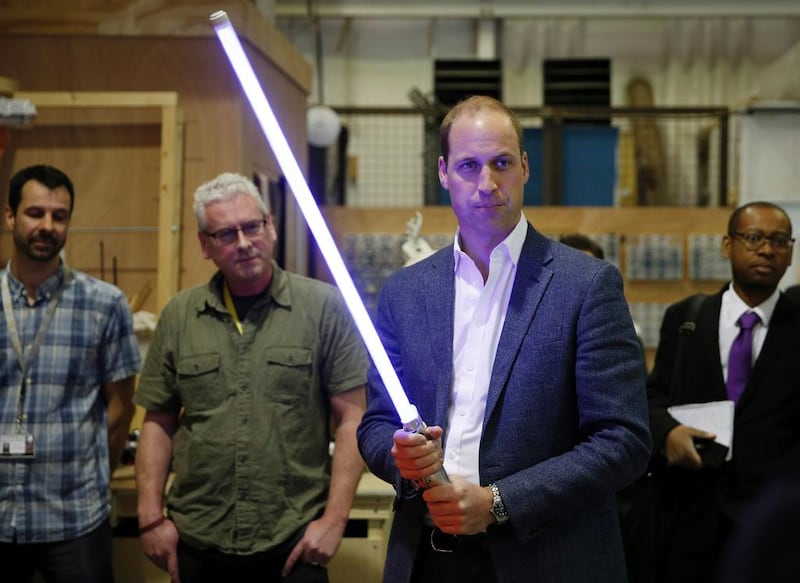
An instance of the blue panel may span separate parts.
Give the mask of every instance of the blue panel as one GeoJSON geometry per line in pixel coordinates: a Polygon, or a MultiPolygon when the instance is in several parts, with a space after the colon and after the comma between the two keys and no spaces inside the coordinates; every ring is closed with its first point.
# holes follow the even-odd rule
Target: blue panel
{"type": "Polygon", "coordinates": [[[541,206],[543,202],[542,179],[543,141],[541,128],[527,128],[523,130],[523,146],[528,155],[530,170],[530,177],[525,187],[523,203],[526,206],[541,206]]]}
{"type": "Polygon", "coordinates": [[[564,128],[563,139],[563,204],[567,206],[613,206],[616,181],[616,156],[618,131],[615,127],[569,126],[564,128]]]}
{"type": "MultiPolygon", "coordinates": [[[[564,126],[563,134],[562,204],[566,206],[610,206],[614,204],[614,191],[617,179],[616,157],[618,134],[618,129],[613,127],[579,126],[564,126]]],[[[528,154],[531,170],[531,176],[525,190],[524,199],[525,206],[543,205],[542,182],[543,141],[541,128],[526,128],[523,132],[524,147],[528,154]]]]}

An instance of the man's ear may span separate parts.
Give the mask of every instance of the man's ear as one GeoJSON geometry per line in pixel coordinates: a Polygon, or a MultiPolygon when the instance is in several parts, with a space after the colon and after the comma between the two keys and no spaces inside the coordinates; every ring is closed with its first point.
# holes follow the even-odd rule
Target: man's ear
{"type": "Polygon", "coordinates": [[[13,213],[11,210],[9,205],[5,205],[5,212],[6,222],[9,229],[12,231],[15,223],[15,218],[13,213]]]}
{"type": "Polygon", "coordinates": [[[201,231],[197,231],[198,238],[200,245],[202,254],[204,259],[210,259],[211,257],[210,252],[209,254],[208,246],[212,244],[211,239],[208,235],[201,231]]]}
{"type": "Polygon", "coordinates": [[[447,190],[449,189],[448,184],[447,167],[447,163],[441,155],[438,159],[438,173],[440,184],[443,188],[447,190]]]}
{"type": "Polygon", "coordinates": [[[732,241],[730,235],[725,235],[722,240],[721,245],[721,249],[720,247],[722,257],[726,259],[730,259],[730,249],[732,241]]]}
{"type": "Polygon", "coordinates": [[[524,179],[524,183],[527,184],[530,176],[530,166],[528,156],[526,151],[522,152],[521,162],[523,167],[524,179]]]}

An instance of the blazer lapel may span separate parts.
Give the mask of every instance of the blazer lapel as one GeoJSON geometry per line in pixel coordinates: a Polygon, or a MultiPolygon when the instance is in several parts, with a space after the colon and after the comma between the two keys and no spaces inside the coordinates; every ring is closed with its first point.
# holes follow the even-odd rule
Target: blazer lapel
{"type": "MultiPolygon", "coordinates": [[[[706,375],[701,371],[688,371],[692,374],[697,374],[701,377],[708,378],[711,382],[700,390],[710,393],[703,399],[714,401],[727,399],[727,392],[722,369],[719,352],[719,320],[723,293],[727,285],[720,292],[709,297],[704,304],[697,316],[696,333],[700,335],[701,352],[698,354],[700,365],[712,367],[706,375]]],[[[690,356],[689,360],[694,360],[690,356]]]]}
{"type": "Polygon", "coordinates": [[[491,415],[508,381],[513,365],[517,358],[524,339],[528,333],[544,292],[553,276],[552,271],[544,266],[553,259],[547,238],[534,230],[529,223],[526,239],[521,252],[507,312],[494,360],[487,399],[484,426],[491,415]]]}
{"type": "Polygon", "coordinates": [[[436,419],[426,420],[430,424],[440,424],[443,428],[446,424],[452,380],[452,370],[454,291],[454,269],[453,246],[451,245],[434,255],[428,263],[420,287],[426,312],[427,331],[419,331],[418,338],[428,338],[430,354],[435,354],[437,362],[445,363],[431,371],[436,398],[436,419]]]}
{"type": "Polygon", "coordinates": [[[764,343],[756,361],[754,362],[750,377],[737,405],[740,406],[749,401],[762,383],[768,373],[774,366],[774,361],[780,357],[784,346],[791,333],[796,315],[792,313],[785,299],[780,296],[772,316],[764,343]]]}

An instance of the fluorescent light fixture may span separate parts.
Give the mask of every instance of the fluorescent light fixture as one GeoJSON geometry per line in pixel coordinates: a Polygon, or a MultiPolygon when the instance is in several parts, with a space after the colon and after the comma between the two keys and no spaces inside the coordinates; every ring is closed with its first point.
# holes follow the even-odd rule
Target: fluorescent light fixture
{"type": "Polygon", "coordinates": [[[210,16],[210,20],[271,148],[348,308],[390,397],[402,423],[413,431],[423,427],[416,408],[408,399],[347,269],[331,234],[289,145],[225,11],[217,11],[210,16]]]}

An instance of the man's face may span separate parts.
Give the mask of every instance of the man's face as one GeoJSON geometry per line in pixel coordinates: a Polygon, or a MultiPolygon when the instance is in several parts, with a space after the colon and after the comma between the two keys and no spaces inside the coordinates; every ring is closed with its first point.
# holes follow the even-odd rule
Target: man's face
{"type": "Polygon", "coordinates": [[[440,157],[438,167],[441,186],[450,192],[451,204],[462,231],[467,237],[472,235],[497,244],[511,232],[519,220],[523,201],[524,187],[529,177],[529,167],[526,153],[520,151],[518,138],[511,121],[501,112],[489,109],[483,109],[476,112],[465,111],[454,120],[449,136],[450,151],[448,162],[440,157]]]}
{"type": "Polygon", "coordinates": [[[8,226],[12,233],[16,252],[36,262],[46,263],[56,259],[66,242],[70,216],[70,198],[68,190],[64,187],[58,187],[52,190],[32,178],[22,186],[20,203],[15,215],[7,205],[5,211],[8,226]]]}
{"type": "Polygon", "coordinates": [[[224,275],[230,289],[234,295],[252,295],[263,290],[270,280],[272,273],[271,259],[275,242],[277,237],[270,215],[265,216],[258,204],[251,196],[243,194],[226,200],[211,203],[205,209],[207,225],[205,231],[198,234],[204,257],[212,260],[224,275]],[[236,240],[226,243],[210,235],[229,229],[240,228],[266,220],[264,227],[256,234],[249,236],[240,230],[236,234],[236,240]]]}
{"type": "Polygon", "coordinates": [[[782,212],[771,208],[751,207],[742,212],[734,234],[725,236],[723,240],[722,254],[730,260],[734,284],[747,289],[758,289],[773,290],[777,285],[791,263],[792,257],[792,246],[781,249],[766,240],[756,249],[747,243],[746,236],[755,234],[769,237],[780,236],[791,236],[791,227],[788,219],[782,212]]]}

